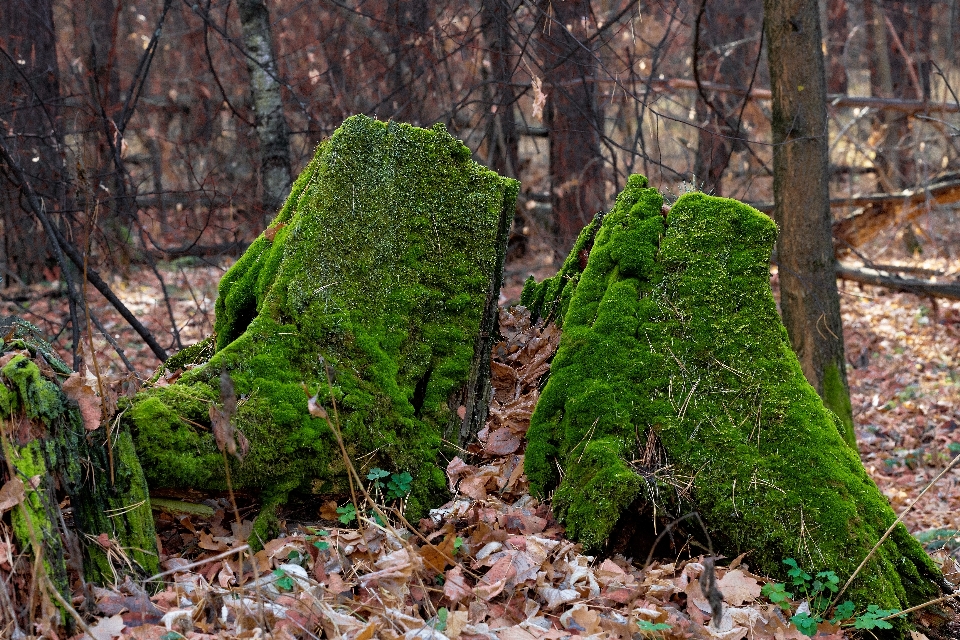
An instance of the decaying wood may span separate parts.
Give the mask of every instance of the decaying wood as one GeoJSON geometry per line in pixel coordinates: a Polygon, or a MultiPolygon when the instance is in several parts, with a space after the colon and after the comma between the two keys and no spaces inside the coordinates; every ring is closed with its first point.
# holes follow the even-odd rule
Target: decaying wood
{"type": "MultiPolygon", "coordinates": [[[[841,94],[827,94],[827,106],[872,108],[883,110],[899,111],[911,114],[920,113],[955,113],[960,112],[960,104],[952,102],[930,102],[926,101],[891,98],[856,96],[849,96],[841,94]]],[[[697,89],[695,81],[690,79],[676,78],[652,82],[654,87],[677,89],[697,89]]],[[[719,83],[702,81],[701,86],[707,91],[740,95],[747,95],[747,89],[719,83]]],[[[763,100],[771,100],[771,89],[759,88],[749,90],[749,98],[763,100]]]]}
{"type": "MultiPolygon", "coordinates": [[[[960,175],[950,174],[925,187],[905,190],[899,193],[882,193],[843,198],[830,199],[831,210],[855,208],[862,209],[853,215],[835,220],[833,224],[833,234],[836,253],[842,255],[867,242],[891,225],[911,221],[935,207],[960,202],[960,175]]],[[[765,213],[772,213],[774,203],[756,203],[751,206],[765,213]]]]}
{"type": "Polygon", "coordinates": [[[865,268],[859,269],[840,265],[837,270],[837,275],[841,279],[919,295],[952,300],[960,300],[960,282],[934,282],[913,278],[906,278],[897,274],[887,273],[874,269],[865,268]]]}

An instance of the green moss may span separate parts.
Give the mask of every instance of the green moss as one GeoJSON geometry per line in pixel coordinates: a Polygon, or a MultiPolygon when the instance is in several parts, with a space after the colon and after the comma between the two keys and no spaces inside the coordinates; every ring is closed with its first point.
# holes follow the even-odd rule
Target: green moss
{"type": "MultiPolygon", "coordinates": [[[[677,515],[696,509],[708,525],[716,550],[730,557],[749,551],[753,568],[770,575],[783,574],[782,558],[795,556],[803,565],[848,576],[896,517],[866,473],[854,449],[845,443],[835,418],[806,381],[777,313],[769,282],[768,264],[777,229],[770,218],[736,201],[693,193],[680,198],[664,221],[659,193],[633,178],[597,231],[587,266],[579,275],[563,320],[564,334],[529,429],[526,468],[533,489],[542,495],[556,488],[555,511],[572,535],[594,549],[607,540],[621,516],[657,495],[660,508],[677,515]],[[659,474],[648,473],[643,460],[647,442],[659,443],[668,460],[659,474]],[[673,485],[662,479],[668,467],[673,485]]],[[[859,603],[904,608],[936,593],[937,569],[901,524],[854,583],[852,595],[859,603]]]]}
{"type": "MultiPolygon", "coordinates": [[[[87,432],[77,405],[67,398],[57,384],[43,377],[37,364],[23,355],[15,355],[0,371],[0,418],[7,420],[16,413],[32,421],[31,427],[18,429],[13,435],[8,453],[24,482],[38,475],[43,480],[36,490],[28,492],[25,515],[14,509],[13,516],[16,534],[22,543],[29,540],[30,525],[38,534],[51,577],[66,588],[66,576],[56,516],[43,510],[60,502],[54,487],[70,496],[74,522],[79,530],[94,538],[104,532],[120,544],[139,569],[138,575],[157,573],[159,567],[153,522],[145,480],[129,434],[122,430],[115,435],[112,466],[104,442],[104,431],[87,432]]],[[[86,578],[99,583],[110,582],[127,572],[127,566],[111,567],[107,555],[99,544],[82,537],[86,578]]],[[[32,355],[43,354],[43,345],[38,345],[32,355]]],[[[8,344],[5,348],[23,346],[8,344]]]]}
{"type": "Polygon", "coordinates": [[[16,388],[18,395],[15,409],[23,409],[28,417],[32,419],[41,419],[47,424],[62,414],[66,409],[62,394],[56,384],[43,378],[38,367],[27,357],[20,355],[13,357],[0,371],[3,376],[16,388]]]}
{"type": "Polygon", "coordinates": [[[842,379],[839,367],[834,363],[830,363],[824,368],[823,381],[823,394],[822,398],[825,406],[832,411],[839,418],[838,428],[845,442],[855,450],[857,450],[857,446],[852,414],[852,406],[849,391],[842,379]]]}
{"type": "Polygon", "coordinates": [[[127,415],[152,486],[226,487],[222,460],[209,429],[208,406],[219,399],[219,374],[228,372],[242,401],[234,421],[251,445],[244,459],[230,461],[232,486],[276,494],[271,500],[284,500],[287,489],[320,486],[332,493],[347,491],[344,463],[327,421],[309,416],[305,388],[331,409],[329,396],[336,398],[338,422],[352,459],[358,464],[412,472],[415,478],[407,513],[418,518],[445,496],[445,476],[436,462],[443,432],[458,420],[456,412],[468,384],[489,283],[503,257],[496,247],[501,213],[512,210],[519,185],[471,162],[469,150],[438,126],[428,130],[356,116],[347,120],[330,139],[322,143],[271,227],[272,240],[262,234],[221,280],[216,308],[217,352],[202,366],[189,370],[173,385],[141,392],[127,415]]]}

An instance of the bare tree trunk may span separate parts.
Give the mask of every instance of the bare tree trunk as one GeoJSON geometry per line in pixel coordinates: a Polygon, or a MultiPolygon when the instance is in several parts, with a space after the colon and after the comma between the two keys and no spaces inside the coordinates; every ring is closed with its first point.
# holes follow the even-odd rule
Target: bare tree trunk
{"type": "MultiPolygon", "coordinates": [[[[870,0],[865,3],[865,14],[871,26],[872,37],[870,43],[872,56],[871,75],[871,90],[874,95],[891,98],[929,99],[930,90],[930,69],[929,56],[932,7],[929,0],[910,1],[904,0],[870,0]]],[[[903,152],[910,143],[910,124],[907,115],[887,110],[882,117],[883,137],[878,149],[876,164],[880,191],[893,191],[916,184],[923,176],[917,176],[912,154],[903,152]]]]}
{"type": "Polygon", "coordinates": [[[388,0],[386,18],[389,31],[388,40],[390,49],[393,53],[393,63],[388,72],[388,86],[390,90],[390,96],[387,101],[392,119],[424,127],[430,118],[426,106],[426,94],[423,90],[423,78],[424,68],[423,57],[417,48],[417,40],[424,37],[430,23],[428,2],[424,0],[388,0]]]}
{"type": "MultiPolygon", "coordinates": [[[[62,133],[59,128],[59,72],[56,53],[56,43],[51,0],[8,0],[0,4],[0,43],[7,55],[0,57],[0,124],[4,131],[13,132],[7,144],[18,163],[29,171],[31,179],[49,212],[62,211],[64,189],[62,133]]],[[[6,286],[13,281],[27,284],[52,278],[55,262],[43,242],[36,242],[41,232],[31,212],[21,206],[19,190],[15,186],[4,183],[0,188],[2,231],[0,273],[0,286],[6,286]]]]}
{"type": "Polygon", "coordinates": [[[846,375],[835,258],[832,243],[829,197],[828,140],[824,62],[817,0],[764,0],[764,26],[767,43],[771,82],[773,115],[772,124],[775,208],[774,217],[780,229],[777,246],[783,321],[807,379],[844,424],[845,441],[855,447],[850,399],[846,375]]]}
{"type": "MultiPolygon", "coordinates": [[[[730,82],[746,91],[751,81],[759,45],[744,40],[757,31],[757,20],[762,8],[760,0],[743,0],[735,3],[701,0],[694,28],[694,59],[697,81],[730,82]]],[[[733,153],[744,148],[736,142],[740,134],[739,112],[746,98],[727,93],[722,94],[699,91],[696,105],[697,121],[703,126],[698,133],[698,149],[694,171],[695,179],[705,192],[722,196],[721,181],[733,153]]]]}
{"type": "Polygon", "coordinates": [[[548,95],[545,121],[549,131],[550,151],[551,200],[558,238],[563,256],[576,239],[580,231],[606,204],[604,159],[601,150],[601,140],[604,130],[603,111],[597,100],[596,74],[597,61],[591,50],[593,44],[587,40],[588,32],[587,25],[592,23],[589,0],[568,0],[564,2],[541,1],[542,18],[537,28],[542,41],[546,91],[548,95]]]}
{"type": "Polygon", "coordinates": [[[488,166],[501,175],[514,178],[518,177],[518,137],[515,124],[514,109],[516,98],[512,84],[516,60],[510,37],[510,27],[514,4],[512,0],[482,0],[482,28],[490,57],[491,69],[490,75],[491,79],[490,112],[487,123],[487,139],[490,151],[488,166]]]}
{"type": "Polygon", "coordinates": [[[264,0],[238,0],[238,8],[245,46],[249,55],[247,64],[250,75],[251,91],[259,140],[261,164],[262,202],[266,225],[282,206],[291,188],[291,165],[289,149],[289,131],[284,115],[276,61],[271,36],[268,11],[264,0]]]}
{"type": "Polygon", "coordinates": [[[848,24],[848,9],[846,0],[826,0],[827,36],[827,61],[828,65],[827,82],[828,92],[836,94],[846,94],[848,87],[846,68],[844,57],[844,51],[849,31],[848,24]]]}

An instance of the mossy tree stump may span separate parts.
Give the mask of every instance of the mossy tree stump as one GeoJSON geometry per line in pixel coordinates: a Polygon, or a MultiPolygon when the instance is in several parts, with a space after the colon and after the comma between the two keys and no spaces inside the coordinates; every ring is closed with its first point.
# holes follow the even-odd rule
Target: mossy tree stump
{"type": "Polygon", "coordinates": [[[472,162],[469,150],[439,125],[430,130],[354,116],[320,145],[273,224],[222,278],[216,308],[216,351],[169,386],[142,391],[125,414],[152,487],[228,488],[223,459],[210,430],[209,406],[219,401],[220,374],[228,373],[241,400],[233,422],[250,445],[245,457],[230,461],[232,487],[260,491],[266,506],[254,534],[264,536],[271,506],[284,500],[291,489],[344,495],[348,490],[344,461],[329,425],[308,412],[308,394],[317,393],[342,432],[350,458],[360,471],[373,467],[413,474],[407,514],[418,518],[445,496],[445,477],[438,458],[443,439],[463,444],[485,421],[489,397],[489,357],[495,332],[504,250],[519,185],[472,162]]]}
{"type": "MultiPolygon", "coordinates": [[[[78,570],[87,581],[102,584],[114,583],[128,573],[142,579],[160,570],[146,482],[128,433],[116,433],[111,448],[106,445],[107,432],[104,426],[90,431],[84,424],[78,404],[65,395],[60,384],[71,372],[33,326],[16,318],[5,318],[0,323],[0,419],[2,423],[2,478],[5,500],[20,495],[16,502],[5,504],[18,551],[27,551],[24,560],[39,559],[42,573],[68,602],[72,600],[67,568],[78,570]],[[59,506],[63,498],[69,498],[71,515],[65,518],[59,506]]],[[[59,623],[72,624],[73,620],[61,613],[59,623]]],[[[45,580],[34,583],[45,589],[45,580]]]]}
{"type": "MultiPolygon", "coordinates": [[[[554,510],[571,535],[594,549],[655,513],[671,518],[695,509],[706,524],[716,551],[731,557],[747,551],[751,567],[770,576],[784,574],[783,558],[792,557],[809,569],[833,570],[845,581],[896,517],[864,469],[854,448],[844,440],[843,426],[806,381],[778,315],[769,282],[769,260],[777,229],[770,218],[737,201],[692,193],[682,196],[665,217],[662,196],[641,176],[632,176],[613,209],[586,229],[556,278],[526,285],[522,301],[537,314],[562,321],[563,336],[529,430],[526,469],[533,489],[542,494],[555,489],[554,510]]],[[[851,597],[860,605],[904,609],[938,593],[939,572],[918,543],[900,524],[851,586],[851,597]]]]}

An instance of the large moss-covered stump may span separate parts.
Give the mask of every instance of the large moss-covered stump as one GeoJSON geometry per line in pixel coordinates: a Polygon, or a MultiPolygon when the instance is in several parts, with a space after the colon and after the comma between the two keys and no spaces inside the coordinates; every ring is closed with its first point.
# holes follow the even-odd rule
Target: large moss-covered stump
{"type": "MultiPolygon", "coordinates": [[[[18,549],[43,561],[39,566],[68,602],[71,598],[68,581],[68,567],[82,571],[84,579],[101,584],[114,583],[127,574],[142,578],[160,570],[146,482],[128,432],[114,433],[112,446],[108,446],[106,428],[86,428],[77,403],[67,397],[60,385],[71,372],[31,324],[15,318],[1,318],[0,325],[0,419],[2,423],[2,470],[4,500],[18,549]],[[65,497],[69,499],[72,517],[65,518],[59,508],[65,497]]],[[[71,618],[61,618],[61,623],[73,623],[71,618]]]]}
{"type": "Polygon", "coordinates": [[[504,249],[519,184],[473,163],[469,149],[438,125],[428,130],[356,116],[349,119],[319,147],[273,224],[222,278],[216,308],[216,352],[198,367],[187,370],[173,385],[142,391],[127,414],[152,487],[227,488],[224,462],[210,429],[209,406],[220,401],[220,374],[229,374],[240,401],[233,423],[250,447],[229,462],[233,488],[261,491],[267,507],[283,500],[291,489],[344,494],[349,490],[343,458],[327,420],[309,415],[307,394],[317,394],[342,432],[349,457],[361,472],[374,466],[414,476],[406,513],[418,517],[445,496],[445,477],[437,458],[443,440],[462,442],[484,422],[489,396],[489,355],[494,335],[504,249]]]}
{"type": "MultiPolygon", "coordinates": [[[[737,201],[692,193],[682,196],[664,217],[661,195],[641,176],[632,176],[612,211],[586,229],[558,278],[527,285],[522,299],[538,314],[562,320],[563,337],[530,426],[525,467],[533,489],[542,495],[556,488],[553,508],[571,536],[597,549],[628,524],[635,526],[639,513],[678,516],[695,509],[707,525],[715,550],[731,558],[745,551],[752,566],[769,575],[783,575],[783,558],[791,557],[810,569],[832,570],[846,580],[896,517],[864,469],[855,450],[843,440],[840,424],[805,380],[776,309],[769,282],[769,260],[777,229],[770,218],[737,201]]],[[[904,609],[937,593],[938,570],[903,526],[899,524],[852,585],[851,597],[859,604],[904,609]]]]}

